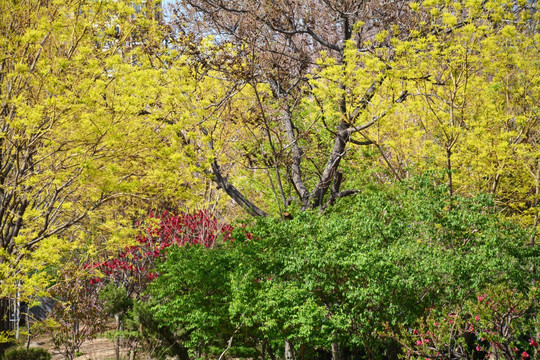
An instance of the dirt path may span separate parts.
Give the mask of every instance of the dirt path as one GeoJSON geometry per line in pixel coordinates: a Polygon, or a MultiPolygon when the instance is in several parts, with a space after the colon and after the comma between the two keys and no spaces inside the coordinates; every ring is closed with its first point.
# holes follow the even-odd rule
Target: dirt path
{"type": "MultiPolygon", "coordinates": [[[[109,359],[111,360],[115,359],[115,351],[114,344],[109,340],[105,338],[100,338],[92,340],[85,341],[80,349],[83,354],[75,359],[80,360],[105,360],[109,359]]],[[[51,344],[45,339],[37,339],[30,343],[30,347],[37,347],[46,349],[53,355],[52,360],[61,360],[66,359],[59,351],[55,350],[51,344]]],[[[124,349],[120,355],[125,358],[127,353],[124,349]]]]}

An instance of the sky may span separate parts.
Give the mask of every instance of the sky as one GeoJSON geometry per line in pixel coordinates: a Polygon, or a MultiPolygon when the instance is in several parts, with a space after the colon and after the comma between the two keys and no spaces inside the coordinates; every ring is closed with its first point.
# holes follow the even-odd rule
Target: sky
{"type": "Polygon", "coordinates": [[[165,16],[167,16],[167,11],[170,6],[175,3],[175,0],[162,0],[162,6],[165,11],[165,16]]]}

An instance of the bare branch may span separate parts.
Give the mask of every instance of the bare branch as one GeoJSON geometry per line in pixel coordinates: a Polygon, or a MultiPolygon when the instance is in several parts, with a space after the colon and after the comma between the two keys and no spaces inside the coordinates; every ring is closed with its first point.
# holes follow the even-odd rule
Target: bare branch
{"type": "Polygon", "coordinates": [[[215,158],[212,165],[213,180],[216,182],[218,189],[223,189],[232,199],[252,216],[267,216],[267,214],[250,201],[239,191],[231,184],[229,182],[227,178],[222,175],[221,170],[215,158]]]}

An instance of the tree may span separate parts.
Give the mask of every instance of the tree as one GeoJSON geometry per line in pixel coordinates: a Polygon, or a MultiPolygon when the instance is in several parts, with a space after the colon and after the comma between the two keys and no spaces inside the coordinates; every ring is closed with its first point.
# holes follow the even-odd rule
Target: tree
{"type": "Polygon", "coordinates": [[[83,342],[93,338],[106,329],[107,319],[103,307],[98,298],[97,288],[91,284],[84,278],[84,274],[80,272],[80,269],[72,268],[68,266],[61,274],[57,282],[53,287],[52,294],[56,301],[55,305],[45,324],[47,333],[51,335],[52,341],[56,349],[60,350],[63,356],[68,360],[73,360],[76,356],[83,342]]]}
{"type": "MultiPolygon", "coordinates": [[[[538,57],[536,51],[538,14],[535,1],[442,2],[330,1],[239,2],[200,0],[185,0],[176,10],[179,32],[215,35],[214,45],[220,55],[200,54],[201,74],[221,79],[224,87],[231,89],[213,101],[215,121],[199,130],[215,141],[209,143],[214,161],[210,170],[215,183],[253,215],[266,214],[256,204],[267,199],[266,208],[283,213],[295,194],[303,210],[312,207],[325,208],[338,198],[356,193],[370,177],[383,182],[399,180],[426,170],[443,171],[451,193],[475,193],[479,191],[492,191],[518,212],[531,212],[529,223],[538,218],[528,204],[536,203],[534,159],[537,92],[535,84],[538,57]],[[224,173],[239,173],[237,189],[224,173]]],[[[198,144],[204,153],[207,141],[198,144]]]]}
{"type": "Polygon", "coordinates": [[[103,234],[115,234],[108,239],[110,246],[118,240],[124,241],[140,211],[141,204],[156,202],[177,202],[179,193],[185,192],[185,178],[192,175],[182,165],[181,156],[171,151],[172,135],[158,119],[162,114],[150,114],[145,110],[157,102],[166,76],[150,64],[159,56],[159,50],[166,33],[157,20],[153,2],[148,2],[136,12],[137,4],[130,1],[23,1],[0,2],[0,128],[0,330],[2,334],[9,329],[8,298],[24,301],[45,289],[48,281],[54,277],[54,266],[62,257],[63,251],[73,251],[76,241],[82,239],[88,253],[104,245],[96,244],[103,234]]]}
{"type": "Polygon", "coordinates": [[[529,224],[536,224],[536,179],[535,167],[538,115],[533,104],[537,103],[540,95],[534,83],[538,78],[538,37],[533,33],[539,21],[534,2],[521,2],[503,1],[468,5],[457,2],[444,5],[434,2],[421,6],[416,4],[415,11],[431,13],[424,27],[419,29],[411,39],[400,43],[396,48],[402,62],[401,69],[407,69],[409,78],[424,79],[408,83],[409,92],[414,95],[402,109],[383,121],[380,130],[369,132],[369,136],[381,145],[385,159],[400,179],[412,172],[443,169],[450,193],[473,194],[480,192],[493,193],[512,212],[520,212],[522,220],[529,224]],[[431,30],[436,28],[437,34],[423,36],[431,30]]]}
{"type": "Polygon", "coordinates": [[[301,108],[302,99],[309,96],[308,75],[318,78],[327,64],[316,64],[320,51],[327,51],[329,58],[335,59],[337,66],[343,66],[341,75],[346,76],[344,69],[363,65],[351,63],[350,54],[353,48],[373,64],[380,55],[372,53],[379,46],[387,47],[385,41],[373,43],[374,33],[393,24],[395,29],[406,33],[413,20],[407,2],[379,1],[358,2],[352,1],[268,1],[242,2],[189,0],[181,2],[176,11],[180,31],[215,34],[219,43],[233,44],[234,52],[230,51],[223,61],[201,61],[223,78],[231,91],[215,101],[216,109],[221,107],[217,127],[206,126],[201,131],[213,139],[223,139],[221,132],[233,128],[244,136],[242,148],[236,147],[230,152],[219,144],[211,143],[215,155],[211,170],[214,182],[254,216],[266,214],[236,189],[228,180],[219,164],[219,160],[228,156],[238,161],[245,161],[247,168],[263,168],[281,213],[288,207],[287,195],[294,192],[303,208],[324,207],[325,203],[357,191],[341,191],[343,179],[339,166],[351,143],[366,144],[363,140],[351,140],[353,135],[371,126],[384,116],[385,109],[394,102],[402,102],[407,95],[396,90],[397,96],[377,112],[371,102],[386,81],[384,67],[370,67],[365,71],[367,86],[353,89],[339,79],[337,88],[341,89],[334,102],[336,112],[327,132],[320,128],[325,117],[310,121],[304,117],[306,110],[301,108]],[[244,105],[228,101],[237,93],[236,100],[252,102],[247,110],[244,105]],[[310,148],[322,148],[311,157],[310,148]],[[245,111],[235,111],[236,107],[242,107],[245,111]]]}
{"type": "MultiPolygon", "coordinates": [[[[244,346],[251,346],[261,358],[315,357],[318,351],[331,352],[333,357],[398,357],[396,338],[382,336],[384,331],[412,325],[434,308],[438,310],[470,300],[491,283],[509,282],[520,291],[529,292],[539,251],[523,246],[530,232],[500,220],[496,210],[484,196],[464,198],[460,194],[474,195],[495,179],[493,166],[477,166],[475,152],[491,150],[480,136],[502,148],[487,161],[491,164],[518,156],[535,159],[535,145],[515,146],[513,135],[533,135],[536,122],[534,83],[537,59],[535,29],[537,19],[536,2],[494,1],[426,1],[422,3],[322,1],[254,2],[184,1],[177,11],[179,31],[189,33],[201,44],[194,53],[195,71],[215,86],[203,81],[188,95],[205,101],[191,113],[200,119],[187,133],[192,161],[253,216],[263,216],[270,209],[288,220],[260,219],[249,232],[218,249],[178,249],[162,266],[163,277],[152,291],[161,300],[156,309],[171,327],[193,328],[191,346],[211,352],[218,327],[234,340],[243,333],[244,346]],[[442,176],[429,179],[447,186],[428,190],[412,185],[407,178],[426,171],[440,172],[442,176]],[[358,22],[370,12],[381,11],[379,18],[389,22],[384,30],[373,18],[358,22]],[[402,181],[400,189],[374,187],[372,179],[382,182],[402,181]],[[357,193],[364,191],[352,201],[330,207],[338,198],[357,193]],[[296,194],[301,212],[290,211],[289,195],[296,194]],[[506,121],[517,112],[524,114],[522,125],[506,121]],[[309,208],[327,209],[326,218],[310,212],[309,208]],[[506,78],[509,91],[500,91],[497,81],[506,78]],[[395,9],[400,21],[380,9],[395,9]],[[290,355],[282,351],[283,340],[289,343],[290,355]],[[198,39],[193,30],[215,38],[198,39]],[[211,269],[201,268],[201,263],[213,264],[211,269]],[[509,72],[494,72],[504,65],[509,72]],[[514,100],[524,106],[509,106],[514,100]],[[522,92],[527,101],[517,100],[522,92]],[[319,19],[309,14],[315,9],[319,19]]],[[[506,169],[512,173],[519,162],[508,160],[506,169]]]]}

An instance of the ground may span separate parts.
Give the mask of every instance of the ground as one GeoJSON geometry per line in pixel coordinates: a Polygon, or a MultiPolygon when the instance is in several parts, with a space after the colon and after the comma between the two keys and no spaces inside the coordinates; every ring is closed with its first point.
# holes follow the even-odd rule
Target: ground
{"type": "MultiPolygon", "coordinates": [[[[82,355],[76,358],[78,360],[98,360],[115,359],[115,351],[114,344],[109,340],[105,338],[97,338],[99,339],[90,340],[83,343],[80,350],[82,355]]],[[[30,343],[30,347],[38,347],[47,349],[53,355],[52,360],[61,360],[65,359],[61,353],[53,348],[52,344],[44,338],[36,339],[30,343]]],[[[120,353],[122,357],[126,358],[126,350],[120,353]]]]}

